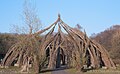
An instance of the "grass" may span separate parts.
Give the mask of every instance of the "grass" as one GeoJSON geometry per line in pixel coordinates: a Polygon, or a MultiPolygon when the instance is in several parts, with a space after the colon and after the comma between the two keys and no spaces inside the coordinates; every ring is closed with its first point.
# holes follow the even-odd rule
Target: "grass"
{"type": "Polygon", "coordinates": [[[71,68],[72,69],[66,69],[65,71],[69,73],[70,74],[120,74],[120,67],[116,69],[105,69],[107,70],[103,69],[91,70],[90,70],[86,72],[79,73],[79,71],[75,69],[71,68]]]}
{"type": "Polygon", "coordinates": [[[10,68],[0,68],[0,74],[34,74],[31,70],[30,73],[25,72],[21,73],[20,71],[21,69],[17,67],[13,66],[8,67],[10,68]]]}
{"type": "Polygon", "coordinates": [[[86,74],[120,74],[120,71],[118,70],[104,70],[98,69],[100,70],[92,70],[85,73],[86,74]]]}
{"type": "Polygon", "coordinates": [[[0,74],[11,74],[14,73],[12,74],[18,73],[19,69],[19,68],[14,67],[11,67],[7,68],[0,68],[0,74]]]}

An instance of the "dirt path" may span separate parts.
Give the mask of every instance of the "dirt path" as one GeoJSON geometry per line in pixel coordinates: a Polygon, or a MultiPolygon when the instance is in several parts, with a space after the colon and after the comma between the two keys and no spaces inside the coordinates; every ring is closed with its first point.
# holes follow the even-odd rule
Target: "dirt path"
{"type": "Polygon", "coordinates": [[[55,69],[57,70],[52,71],[51,74],[69,74],[66,70],[65,72],[66,66],[65,65],[61,66],[62,67],[55,69]]]}
{"type": "Polygon", "coordinates": [[[69,74],[69,73],[63,70],[56,70],[58,71],[53,71],[52,74],[69,74]]]}

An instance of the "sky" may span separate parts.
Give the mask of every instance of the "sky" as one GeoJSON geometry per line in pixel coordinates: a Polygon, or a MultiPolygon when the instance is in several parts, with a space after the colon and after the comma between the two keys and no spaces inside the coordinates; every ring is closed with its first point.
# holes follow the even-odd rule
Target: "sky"
{"type": "MultiPolygon", "coordinates": [[[[37,11],[37,15],[38,15],[44,27],[46,27],[50,25],[54,22],[55,22],[58,16],[58,13],[60,13],[61,17],[62,20],[70,26],[73,27],[75,27],[76,24],[80,24],[85,30],[88,35],[89,36],[94,33],[98,33],[101,32],[110,27],[113,25],[120,24],[120,0],[30,0],[31,4],[36,7],[37,11]]],[[[21,23],[22,19],[23,9],[23,5],[25,0],[1,0],[0,3],[0,32],[3,33],[10,33],[11,28],[13,24],[16,24],[20,26],[22,25],[21,23]]]]}

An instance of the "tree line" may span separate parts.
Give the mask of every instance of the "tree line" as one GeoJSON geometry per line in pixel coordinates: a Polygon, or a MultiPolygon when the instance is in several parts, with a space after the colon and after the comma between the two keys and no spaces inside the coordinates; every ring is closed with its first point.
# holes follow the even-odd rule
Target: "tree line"
{"type": "Polygon", "coordinates": [[[114,25],[109,28],[105,30],[104,31],[97,34],[92,35],[91,38],[92,39],[93,39],[105,47],[109,53],[111,57],[114,61],[116,64],[120,64],[120,54],[119,56],[120,52],[120,25],[114,25]]]}
{"type": "Polygon", "coordinates": [[[18,34],[6,33],[0,33],[0,54],[6,54],[6,53],[11,46],[12,45],[17,41],[16,36],[18,34]]]}

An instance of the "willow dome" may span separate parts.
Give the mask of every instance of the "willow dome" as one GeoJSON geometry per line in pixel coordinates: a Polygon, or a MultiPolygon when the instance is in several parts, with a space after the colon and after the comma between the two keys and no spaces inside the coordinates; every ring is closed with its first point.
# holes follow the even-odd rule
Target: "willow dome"
{"type": "MultiPolygon", "coordinates": [[[[58,15],[58,18],[53,24],[46,28],[33,34],[29,35],[25,38],[23,42],[28,42],[25,44],[20,46],[21,48],[19,49],[13,45],[8,52],[2,62],[2,65],[5,66],[11,66],[15,60],[16,60],[16,63],[19,64],[20,67],[26,65],[25,61],[26,62],[29,62],[32,61],[31,64],[39,70],[40,67],[41,69],[44,65],[46,68],[53,69],[58,68],[64,65],[67,67],[71,67],[80,68],[80,69],[85,65],[87,65],[87,67],[98,68],[100,68],[104,66],[108,68],[116,68],[115,64],[114,64],[105,48],[96,42],[92,40],[87,37],[86,33],[79,30],[71,27],[65,23],[61,20],[60,15],[58,15]],[[40,42],[39,45],[34,40],[31,39],[36,37],[35,36],[41,35],[41,34],[45,35],[41,37],[43,38],[37,42],[40,42]],[[42,59],[46,59],[45,60],[42,64],[43,64],[42,67],[38,65],[41,65],[41,58],[41,57],[45,56],[42,59]],[[32,42],[34,46],[31,47],[31,46],[32,45],[28,46],[29,42],[30,41],[34,41],[32,42]],[[39,60],[35,58],[34,58],[37,53],[38,55],[39,60]],[[53,31],[56,29],[54,28],[59,28],[56,30],[58,30],[57,32],[53,31]],[[33,54],[29,54],[28,52],[34,52],[33,54]],[[38,51],[37,49],[36,51],[36,47],[39,47],[38,51]],[[28,60],[29,56],[31,58],[33,58],[28,60]],[[20,53],[16,53],[18,50],[20,53]],[[47,64],[43,63],[46,62],[47,62],[47,64]],[[44,33],[45,33],[47,34],[43,34],[44,33]],[[64,33],[63,31],[64,29],[64,33]],[[26,41],[27,39],[28,41],[26,41]],[[16,59],[17,58],[17,61],[16,59]]],[[[21,41],[15,44],[18,45],[19,45],[20,42],[22,43],[21,41]]]]}

